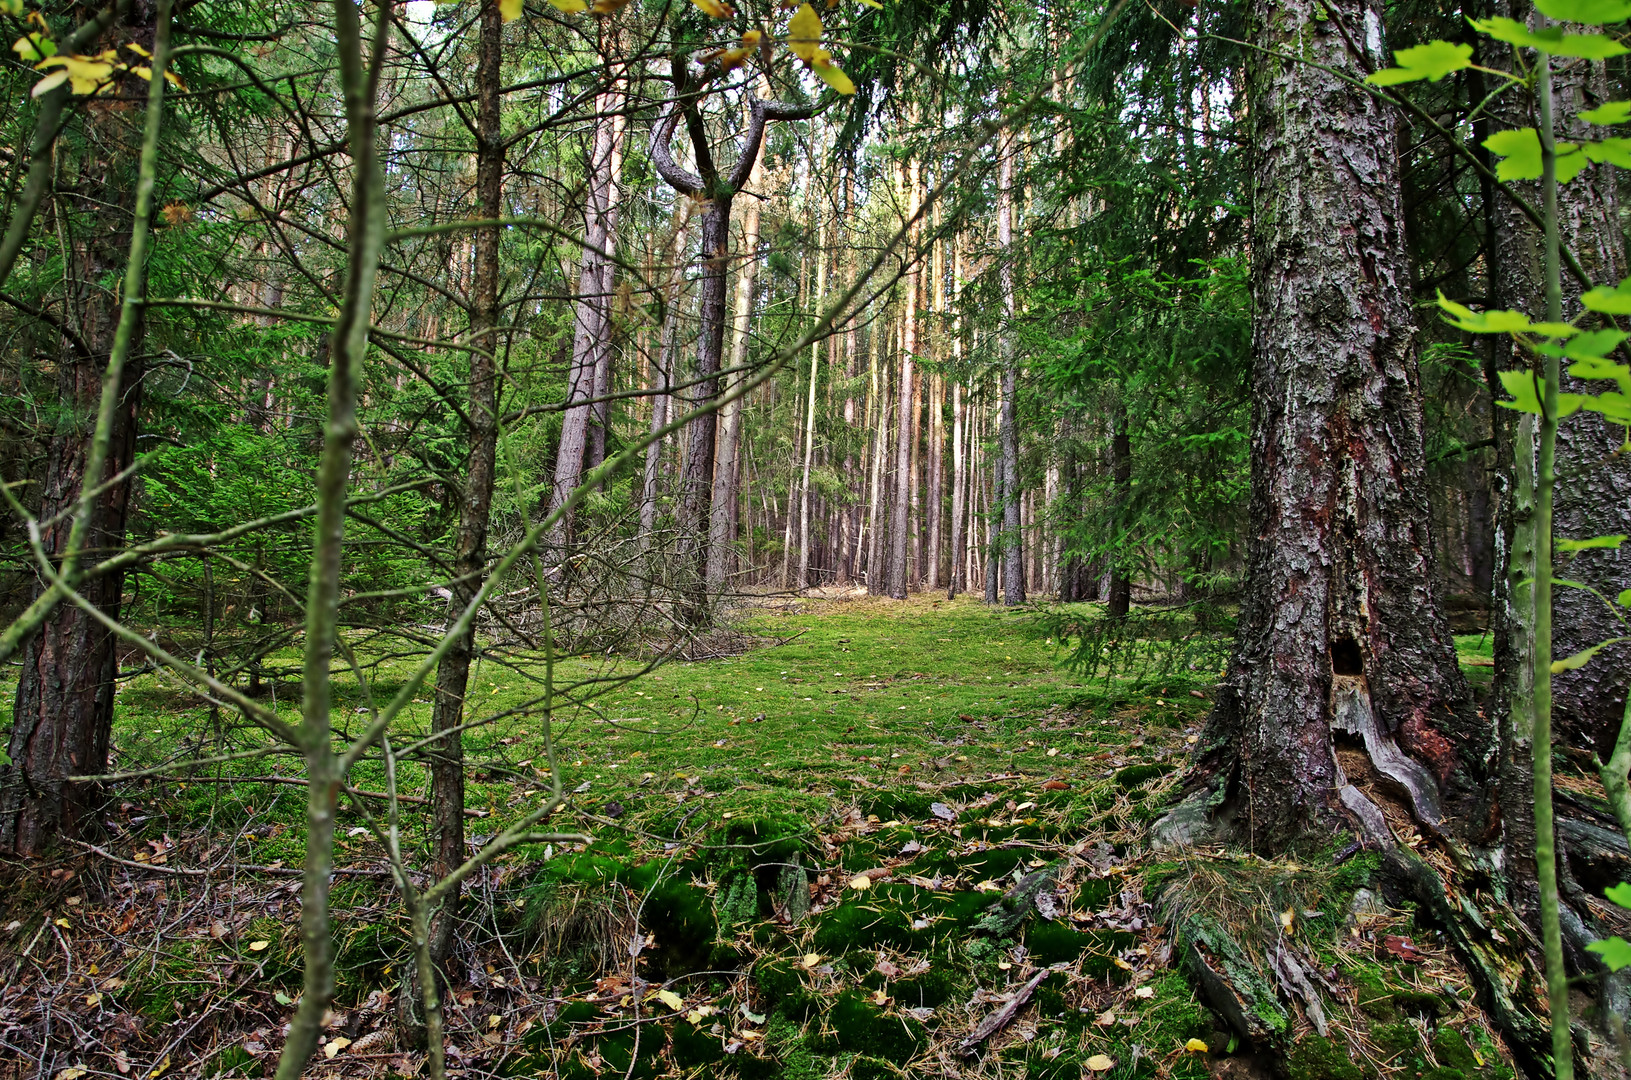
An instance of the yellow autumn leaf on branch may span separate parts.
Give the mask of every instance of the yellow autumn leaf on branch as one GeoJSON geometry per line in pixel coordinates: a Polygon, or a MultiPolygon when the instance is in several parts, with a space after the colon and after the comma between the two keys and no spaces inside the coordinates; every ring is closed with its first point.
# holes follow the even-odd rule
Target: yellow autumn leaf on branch
{"type": "MultiPolygon", "coordinates": [[[[112,64],[103,59],[80,56],[66,56],[58,55],[47,59],[36,65],[39,70],[60,66],[69,81],[72,92],[82,96],[92,94],[112,77],[114,69],[112,64]]],[[[37,85],[34,91],[36,96],[42,92],[37,85]]]]}
{"type": "Polygon", "coordinates": [[[499,8],[502,20],[506,22],[514,20],[521,17],[523,9],[523,0],[499,0],[499,8]]]}
{"type": "Polygon", "coordinates": [[[793,54],[807,63],[813,63],[818,50],[823,27],[820,18],[810,3],[803,3],[788,24],[788,45],[793,54]]]}
{"type": "Polygon", "coordinates": [[[839,93],[846,96],[855,94],[856,88],[852,81],[831,59],[831,54],[824,49],[818,49],[811,66],[817,76],[839,93]]]}
{"type": "Polygon", "coordinates": [[[719,0],[692,0],[695,6],[711,17],[718,19],[725,19],[735,16],[735,10],[730,5],[719,0]]]}

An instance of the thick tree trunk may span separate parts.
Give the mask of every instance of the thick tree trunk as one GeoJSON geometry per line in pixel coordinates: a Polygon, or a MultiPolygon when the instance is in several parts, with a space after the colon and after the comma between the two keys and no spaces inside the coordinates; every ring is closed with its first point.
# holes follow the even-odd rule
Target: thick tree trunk
{"type": "MultiPolygon", "coordinates": [[[[105,372],[122,308],[120,294],[106,283],[119,280],[129,259],[139,143],[122,130],[131,114],[93,105],[85,122],[94,129],[77,155],[65,141],[58,144],[60,186],[53,213],[72,216],[73,243],[60,253],[67,305],[79,340],[62,339],[57,364],[57,411],[38,510],[44,554],[61,563],[86,477],[105,372]]],[[[103,793],[97,784],[69,781],[72,776],[104,772],[107,760],[118,661],[115,638],[78,606],[61,602],[22,647],[6,766],[0,767],[0,849],[20,855],[37,855],[58,837],[93,834],[103,793]]],[[[134,462],[142,381],[142,323],[138,322],[123,371],[100,480],[104,485],[134,462]]],[[[93,498],[80,558],[82,568],[124,547],[131,486],[129,478],[102,488],[93,498]]],[[[135,3],[124,23],[103,35],[98,48],[130,41],[152,48],[155,13],[151,4],[135,3]]],[[[82,579],[77,591],[111,618],[119,618],[124,576],[117,572],[82,579]]]]}
{"type": "MultiPolygon", "coordinates": [[[[476,229],[470,318],[469,427],[466,465],[460,493],[460,516],[454,544],[455,579],[448,609],[448,623],[454,622],[482,586],[495,473],[497,436],[499,277],[500,228],[495,226],[476,229]]],[[[465,701],[475,644],[473,628],[456,639],[438,667],[430,728],[443,739],[431,747],[432,874],[443,878],[465,861],[463,737],[459,727],[465,721],[465,701]]],[[[486,4],[480,18],[477,81],[476,216],[493,221],[503,216],[504,151],[501,120],[502,19],[496,4],[486,4]]],[[[450,978],[460,893],[455,886],[431,921],[430,949],[434,964],[450,978]]]]}
{"type": "MultiPolygon", "coordinates": [[[[1246,588],[1235,655],[1203,740],[1203,761],[1224,784],[1224,812],[1256,850],[1279,851],[1307,838],[1324,843],[1335,829],[1365,821],[1371,798],[1337,760],[1338,746],[1362,746],[1374,770],[1408,795],[1405,807],[1432,831],[1477,832],[1488,822],[1483,766],[1492,748],[1491,734],[1473,710],[1435,590],[1418,380],[1393,113],[1317,66],[1277,58],[1284,52],[1362,76],[1336,25],[1319,14],[1316,0],[1260,1],[1255,10],[1262,56],[1254,90],[1256,133],[1254,409],[1252,425],[1252,488],[1246,588]]],[[[1381,13],[1364,0],[1334,4],[1345,25],[1377,27],[1381,13]]],[[[1372,34],[1373,66],[1388,58],[1372,34]]]]}

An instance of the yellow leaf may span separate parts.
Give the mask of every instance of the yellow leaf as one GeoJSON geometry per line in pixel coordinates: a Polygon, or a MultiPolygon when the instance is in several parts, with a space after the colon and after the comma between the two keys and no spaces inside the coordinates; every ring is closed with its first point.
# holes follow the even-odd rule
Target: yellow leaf
{"type": "Polygon", "coordinates": [[[816,62],[812,67],[817,76],[839,93],[846,96],[853,95],[856,91],[856,87],[846,73],[829,60],[822,62],[816,62]]]}
{"type": "Polygon", "coordinates": [[[269,947],[271,941],[263,939],[251,942],[248,947],[250,951],[255,952],[263,951],[269,947]]]}
{"type": "Polygon", "coordinates": [[[881,989],[874,992],[872,999],[874,1003],[880,1006],[886,1005],[889,999],[886,993],[881,989]]]}
{"type": "Polygon", "coordinates": [[[873,883],[871,878],[864,875],[858,875],[851,878],[848,884],[850,888],[859,891],[865,891],[871,888],[873,883]]]}
{"type": "Polygon", "coordinates": [[[1283,928],[1288,932],[1292,929],[1295,913],[1293,908],[1289,908],[1279,914],[1279,920],[1283,928]]]}
{"type": "Polygon", "coordinates": [[[85,1003],[89,1006],[94,1007],[100,1004],[103,996],[98,992],[92,992],[86,996],[85,1003]]]}
{"type": "Polygon", "coordinates": [[[343,1037],[339,1037],[329,1041],[324,1048],[325,1057],[329,1059],[333,1058],[342,1050],[351,1043],[350,1039],[343,1037]]]}
{"type": "Polygon", "coordinates": [[[673,991],[664,989],[657,992],[654,996],[672,1010],[677,1012],[682,1010],[684,1006],[683,998],[673,991]]]}
{"type": "Polygon", "coordinates": [[[1089,1070],[1095,1072],[1105,1072],[1111,1069],[1115,1064],[1114,1060],[1102,1054],[1095,1054],[1087,1059],[1084,1066],[1089,1070]]]}
{"type": "Polygon", "coordinates": [[[710,16],[717,19],[726,19],[734,16],[735,12],[731,5],[720,0],[692,0],[695,6],[710,16]]]}
{"type": "Polygon", "coordinates": [[[1185,1050],[1190,1052],[1199,1053],[1207,1053],[1209,1049],[1208,1045],[1203,1041],[1197,1038],[1190,1038],[1185,1045],[1185,1050]]]}
{"type": "Polygon", "coordinates": [[[506,22],[520,18],[523,13],[523,5],[522,0],[499,0],[499,7],[502,20],[506,22]]]}
{"type": "Polygon", "coordinates": [[[804,3],[799,8],[790,21],[788,28],[788,45],[793,54],[807,63],[813,63],[824,27],[814,8],[808,3],[804,3]]]}
{"type": "Polygon", "coordinates": [[[74,1067],[61,1070],[56,1074],[56,1080],[77,1080],[87,1074],[85,1069],[74,1067]]]}
{"type": "MultiPolygon", "coordinates": [[[[68,73],[63,70],[58,70],[40,80],[31,90],[31,96],[37,98],[47,93],[68,80],[68,73]]],[[[144,857],[139,861],[145,861],[144,857]]]]}
{"type": "Polygon", "coordinates": [[[71,924],[67,918],[59,918],[54,921],[56,926],[64,929],[69,928],[71,924]]]}
{"type": "Polygon", "coordinates": [[[822,961],[822,955],[815,953],[807,953],[801,958],[801,965],[808,969],[816,967],[822,961]]]}
{"type": "Polygon", "coordinates": [[[1124,970],[1133,970],[1132,965],[1125,960],[1119,957],[1114,957],[1113,962],[1115,966],[1124,970]]]}
{"type": "Polygon", "coordinates": [[[488,1024],[489,1028],[496,1028],[502,1024],[502,1016],[499,1014],[490,1014],[488,1018],[488,1024]]]}
{"type": "Polygon", "coordinates": [[[148,1080],[154,1080],[165,1073],[171,1065],[172,1059],[171,1055],[166,1055],[166,1057],[148,1073],[148,1080]]]}

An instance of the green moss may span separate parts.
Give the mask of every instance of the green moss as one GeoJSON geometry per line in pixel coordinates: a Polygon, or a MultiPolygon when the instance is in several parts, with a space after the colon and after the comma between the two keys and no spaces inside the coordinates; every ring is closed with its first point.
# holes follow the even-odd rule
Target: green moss
{"type": "Polygon", "coordinates": [[[1365,1080],[1366,1074],[1353,1060],[1348,1048],[1328,1038],[1310,1034],[1291,1048],[1286,1065],[1288,1080],[1365,1080]]]}
{"type": "Polygon", "coordinates": [[[1164,776],[1173,771],[1176,765],[1139,764],[1127,766],[1118,771],[1114,778],[1115,785],[1125,791],[1129,791],[1153,779],[1164,776]]]}
{"type": "Polygon", "coordinates": [[[723,1047],[718,1037],[682,1018],[675,1022],[671,1035],[671,1053],[675,1064],[684,1069],[717,1064],[725,1058],[723,1047]]]}
{"type": "Polygon", "coordinates": [[[1361,1012],[1377,1021],[1390,1022],[1398,1019],[1398,1009],[1394,1006],[1392,993],[1379,978],[1370,973],[1362,973],[1355,977],[1356,995],[1356,1003],[1361,1012]]]}
{"type": "Polygon", "coordinates": [[[1440,1026],[1435,1032],[1430,1043],[1434,1056],[1442,1065],[1467,1072],[1477,1071],[1478,1063],[1471,1048],[1462,1032],[1447,1026],[1440,1026]]]}
{"type": "Polygon", "coordinates": [[[1388,1059],[1419,1049],[1420,1041],[1416,1028],[1408,1022],[1379,1023],[1372,1026],[1369,1032],[1370,1039],[1388,1059]]]}
{"type": "Polygon", "coordinates": [[[904,1074],[890,1062],[870,1056],[860,1055],[852,1063],[849,1075],[852,1080],[899,1080],[904,1074]]]}
{"type": "Polygon", "coordinates": [[[1032,959],[1039,964],[1043,965],[1074,960],[1095,943],[1094,935],[1077,931],[1059,922],[1036,922],[1027,929],[1025,940],[1032,959]]]}
{"type": "Polygon", "coordinates": [[[903,1006],[936,1008],[950,1000],[957,991],[959,979],[945,966],[936,964],[930,971],[918,976],[896,982],[888,990],[903,1006]]]}
{"type": "Polygon", "coordinates": [[[721,881],[715,896],[715,903],[717,922],[722,932],[728,933],[756,918],[759,911],[759,900],[757,884],[752,874],[745,869],[737,869],[727,874],[721,881]]]}
{"type": "Polygon", "coordinates": [[[919,1053],[925,1041],[925,1033],[922,1025],[906,1016],[885,1012],[857,992],[847,991],[838,996],[828,1016],[839,1046],[844,1049],[901,1062],[908,1061],[919,1053]]]}
{"type": "Polygon", "coordinates": [[[1406,990],[1398,990],[1392,996],[1393,1004],[1398,1011],[1428,1018],[1436,1018],[1442,1015],[1445,1004],[1438,994],[1424,991],[1406,990]]]}

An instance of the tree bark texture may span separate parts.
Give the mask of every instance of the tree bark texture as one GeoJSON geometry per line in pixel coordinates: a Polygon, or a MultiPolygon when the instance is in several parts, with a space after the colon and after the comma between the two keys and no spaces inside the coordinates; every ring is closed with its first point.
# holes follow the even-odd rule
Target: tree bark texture
{"type": "MultiPolygon", "coordinates": [[[[679,308],[685,284],[685,260],[692,200],[681,196],[675,203],[670,267],[665,293],[664,317],[659,336],[657,359],[652,372],[652,408],[650,432],[658,432],[667,424],[670,399],[669,388],[673,382],[680,319],[679,308]]],[[[656,439],[646,449],[640,516],[640,532],[643,544],[649,544],[656,528],[664,439],[656,439]]]]}
{"type": "MultiPolygon", "coordinates": [[[[469,421],[467,457],[459,504],[460,515],[454,545],[454,580],[447,618],[451,625],[474,598],[483,581],[496,464],[498,375],[499,263],[500,228],[496,225],[475,230],[470,324],[469,421]]],[[[474,628],[459,636],[438,665],[431,728],[442,740],[431,747],[432,874],[443,878],[465,861],[463,735],[466,695],[475,646],[474,628]]],[[[476,217],[495,221],[503,216],[504,149],[501,122],[502,19],[496,4],[484,4],[480,17],[477,78],[476,217]]],[[[460,894],[455,885],[430,923],[431,959],[449,978],[460,894]]]]}
{"type": "MultiPolygon", "coordinates": [[[[106,368],[120,315],[121,297],[107,282],[119,280],[128,259],[139,143],[121,130],[133,115],[94,104],[85,111],[91,134],[75,153],[65,141],[58,144],[61,177],[53,213],[73,215],[75,242],[61,253],[68,308],[78,329],[78,342],[64,335],[57,359],[57,406],[38,512],[40,520],[56,522],[42,531],[41,547],[60,564],[84,483],[106,368]]],[[[101,795],[98,785],[72,782],[67,778],[105,770],[113,712],[117,656],[114,637],[80,608],[65,601],[22,646],[8,754],[11,763],[0,769],[0,848],[21,855],[38,854],[57,837],[93,833],[101,795]]],[[[101,479],[105,484],[134,461],[142,380],[142,324],[138,322],[124,370],[101,479]]],[[[93,499],[80,564],[91,564],[124,546],[131,485],[129,479],[101,490],[93,499]]],[[[153,3],[132,3],[124,21],[101,36],[95,51],[129,42],[151,47],[156,23],[153,3]]],[[[118,572],[83,579],[80,594],[112,618],[119,618],[124,575],[118,572]]]]}
{"type": "Polygon", "coordinates": [[[1017,390],[1017,360],[1014,339],[1017,306],[1013,276],[1013,146],[1005,141],[1000,162],[997,237],[1004,322],[999,336],[999,351],[1002,365],[999,434],[999,468],[1002,478],[1000,498],[1001,516],[1000,555],[1004,604],[1012,606],[1025,603],[1024,560],[1024,539],[1021,520],[1016,394],[1017,390]]]}
{"type": "MultiPolygon", "coordinates": [[[[1202,762],[1224,781],[1223,814],[1256,850],[1275,851],[1366,817],[1355,805],[1372,800],[1338,762],[1338,746],[1362,747],[1371,769],[1406,796],[1406,808],[1430,829],[1482,829],[1488,820],[1481,766],[1492,746],[1487,727],[1473,710],[1438,601],[1422,436],[1423,425],[1400,194],[1395,119],[1390,109],[1317,67],[1272,55],[1283,52],[1362,78],[1335,20],[1326,18],[1317,0],[1262,0],[1254,6],[1259,54],[1253,89],[1256,146],[1253,287],[1258,320],[1254,338],[1251,515],[1246,587],[1235,654],[1202,743],[1202,762]]],[[[1364,27],[1372,65],[1385,64],[1379,9],[1364,0],[1340,0],[1333,11],[1347,27],[1364,27]]]]}
{"type": "MultiPolygon", "coordinates": [[[[902,283],[904,302],[899,370],[894,499],[892,509],[888,578],[888,595],[895,599],[905,599],[908,594],[908,547],[910,539],[912,484],[912,459],[915,409],[914,394],[914,367],[917,344],[917,297],[919,272],[915,258],[915,245],[909,245],[913,261],[908,267],[902,283]]],[[[918,209],[918,182],[919,164],[913,161],[903,169],[907,198],[906,212],[908,220],[916,217],[918,209]]]]}

